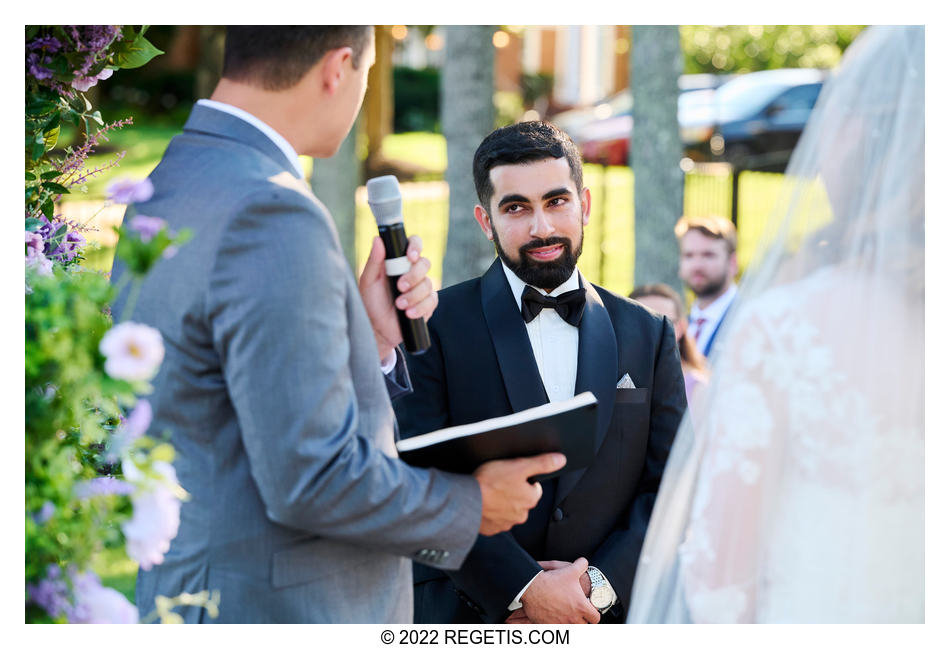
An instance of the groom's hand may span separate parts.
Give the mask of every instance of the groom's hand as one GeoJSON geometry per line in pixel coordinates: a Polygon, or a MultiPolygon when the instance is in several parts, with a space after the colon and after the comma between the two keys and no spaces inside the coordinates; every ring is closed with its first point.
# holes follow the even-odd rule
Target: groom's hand
{"type": "Polygon", "coordinates": [[[600,619],[600,613],[589,601],[585,595],[581,585],[581,577],[586,571],[589,562],[583,556],[572,563],[560,562],[539,562],[544,571],[537,576],[522,596],[521,600],[525,614],[533,623],[565,624],[589,623],[596,624],[600,619]]]}
{"type": "Polygon", "coordinates": [[[422,242],[418,236],[414,235],[408,238],[407,257],[411,265],[409,270],[399,278],[397,285],[400,291],[394,306],[385,269],[385,251],[382,241],[379,237],[374,238],[369,257],[359,280],[359,291],[373,328],[381,361],[387,358],[392,351],[402,340],[395,308],[403,310],[409,318],[430,318],[438,303],[438,297],[427,274],[431,266],[428,259],[421,256],[422,242]]]}
{"type": "Polygon", "coordinates": [[[530,457],[507,460],[497,460],[484,463],[473,473],[478,482],[482,497],[482,518],[479,534],[491,535],[506,531],[515,525],[525,522],[529,512],[537,503],[543,493],[540,484],[527,482],[530,477],[553,472],[564,466],[567,458],[561,453],[548,453],[530,457]]]}

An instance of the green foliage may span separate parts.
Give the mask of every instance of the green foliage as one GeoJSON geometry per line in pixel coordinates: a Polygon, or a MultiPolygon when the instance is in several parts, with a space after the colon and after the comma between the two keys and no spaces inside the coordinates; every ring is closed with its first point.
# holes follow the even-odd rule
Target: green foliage
{"type": "MultiPolygon", "coordinates": [[[[129,385],[106,376],[97,345],[112,323],[105,311],[113,292],[106,277],[95,273],[70,271],[56,267],[52,276],[42,278],[28,272],[31,291],[26,297],[25,323],[26,335],[25,392],[26,412],[25,461],[26,549],[26,580],[29,584],[44,577],[47,566],[86,566],[97,551],[121,545],[122,537],[118,525],[130,512],[128,499],[115,495],[85,499],[76,498],[75,484],[114,472],[101,458],[104,442],[119,420],[119,405],[135,401],[129,385]],[[44,506],[50,516],[44,522],[44,506]]],[[[27,607],[28,620],[44,619],[45,614],[37,607],[27,607]]]]}
{"type": "MultiPolygon", "coordinates": [[[[75,227],[54,217],[54,206],[59,197],[97,171],[84,169],[85,159],[103,133],[121,123],[107,125],[81,92],[120,67],[138,67],[159,53],[145,38],[145,26],[30,26],[26,28],[25,183],[26,209],[25,385],[25,540],[26,622],[84,620],[73,579],[83,578],[85,598],[101,596],[102,586],[87,574],[101,553],[126,553],[123,524],[131,518],[137,494],[163,487],[180,500],[186,496],[179,485],[156,468],[156,462],[171,463],[175,451],[167,442],[143,435],[152,415],[144,406],[132,432],[121,414],[152,388],[144,378],[153,374],[161,360],[160,335],[150,338],[153,366],[134,374],[107,366],[101,342],[113,331],[109,305],[118,291],[104,274],[88,271],[75,263],[82,256],[75,250],[86,243],[75,227]],[[53,151],[63,125],[69,123],[85,134],[85,143],[78,150],[53,151]],[[135,476],[123,476],[123,468],[134,469],[135,476]]],[[[153,218],[146,229],[121,231],[127,244],[119,250],[135,267],[128,280],[138,284],[151,266],[187,239],[189,234],[173,235],[161,221],[153,218]]],[[[138,355],[137,340],[119,342],[111,362],[138,355]]],[[[134,336],[150,328],[139,325],[134,336]]]]}
{"type": "Polygon", "coordinates": [[[684,73],[737,73],[779,68],[800,67],[830,68],[837,65],[845,48],[853,41],[864,27],[859,25],[766,25],[690,26],[680,26],[681,43],[684,59],[684,73]]]}
{"type": "Polygon", "coordinates": [[[415,69],[396,65],[393,70],[394,112],[393,127],[395,132],[418,131],[436,131],[439,123],[439,96],[440,70],[433,68],[415,69]]]}
{"type": "Polygon", "coordinates": [[[119,68],[139,68],[160,53],[145,37],[147,25],[137,29],[133,26],[28,26],[26,32],[25,155],[26,185],[25,199],[27,215],[53,217],[54,203],[60,196],[70,193],[70,184],[81,184],[83,177],[75,178],[74,173],[96,142],[95,135],[105,125],[101,116],[80,89],[92,86],[119,68]],[[80,157],[78,166],[71,150],[59,155],[52,153],[60,138],[61,126],[70,122],[82,132],[89,146],[80,157]]]}

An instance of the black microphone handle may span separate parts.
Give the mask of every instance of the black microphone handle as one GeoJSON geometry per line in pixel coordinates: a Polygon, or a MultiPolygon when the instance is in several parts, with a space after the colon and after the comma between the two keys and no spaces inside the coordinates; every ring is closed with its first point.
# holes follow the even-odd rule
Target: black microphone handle
{"type": "MultiPolygon", "coordinates": [[[[403,310],[397,308],[396,310],[403,341],[407,352],[414,355],[424,353],[431,345],[430,337],[426,323],[423,318],[409,319],[403,310]]],[[[389,225],[378,225],[379,234],[383,241],[386,252],[385,256],[387,261],[405,257],[408,245],[403,223],[399,222],[389,225]]],[[[392,295],[394,300],[401,292],[397,286],[398,279],[405,271],[390,275],[387,268],[392,295]]]]}

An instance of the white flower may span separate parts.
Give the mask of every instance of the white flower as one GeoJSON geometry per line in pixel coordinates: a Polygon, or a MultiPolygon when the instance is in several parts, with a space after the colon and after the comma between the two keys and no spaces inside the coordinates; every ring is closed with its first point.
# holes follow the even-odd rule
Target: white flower
{"type": "Polygon", "coordinates": [[[163,480],[147,480],[131,461],[124,461],[123,472],[128,480],[137,483],[140,489],[132,498],[133,508],[133,517],[121,526],[126,539],[126,549],[129,557],[138,562],[143,570],[148,570],[154,565],[161,564],[172,540],[177,534],[179,526],[181,502],[170,488],[177,485],[177,477],[173,466],[166,462],[157,461],[152,464],[152,468],[162,476],[163,480]]]}
{"type": "Polygon", "coordinates": [[[105,334],[100,343],[99,349],[106,358],[105,370],[113,378],[132,381],[149,380],[155,376],[164,357],[164,348],[161,335],[156,329],[142,324],[131,322],[124,322],[115,326],[105,334]]]}
{"type": "Polygon", "coordinates": [[[102,586],[97,576],[93,573],[86,573],[74,577],[73,582],[74,587],[75,605],[68,614],[69,623],[108,624],[134,624],[138,622],[138,610],[123,595],[114,589],[102,586]]]}

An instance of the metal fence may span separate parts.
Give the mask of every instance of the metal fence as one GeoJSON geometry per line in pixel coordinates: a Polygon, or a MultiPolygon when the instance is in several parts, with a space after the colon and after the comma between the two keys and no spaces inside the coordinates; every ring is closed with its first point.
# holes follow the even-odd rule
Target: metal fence
{"type": "MultiPolygon", "coordinates": [[[[579,262],[580,271],[590,280],[624,295],[633,289],[634,249],[634,186],[632,169],[625,167],[584,166],[585,183],[590,189],[592,197],[591,223],[585,228],[584,251],[579,262]]],[[[742,171],[738,178],[737,200],[734,208],[732,168],[724,164],[698,164],[684,175],[684,215],[716,214],[736,220],[739,237],[739,265],[742,270],[747,263],[780,192],[782,174],[742,171]]],[[[433,262],[432,276],[437,282],[441,280],[443,264],[452,263],[452,255],[445,250],[448,227],[448,185],[443,181],[402,183],[406,229],[424,239],[425,253],[433,262]]],[[[104,250],[88,254],[88,265],[104,270],[111,268],[111,248],[116,238],[110,227],[120,222],[125,206],[102,207],[102,202],[66,202],[62,207],[63,216],[73,221],[88,224],[98,229],[87,233],[87,238],[100,242],[104,250]]],[[[356,258],[361,265],[366,258],[377,227],[367,204],[365,186],[356,191],[356,258]]],[[[473,217],[469,227],[477,227],[473,217]]]]}

